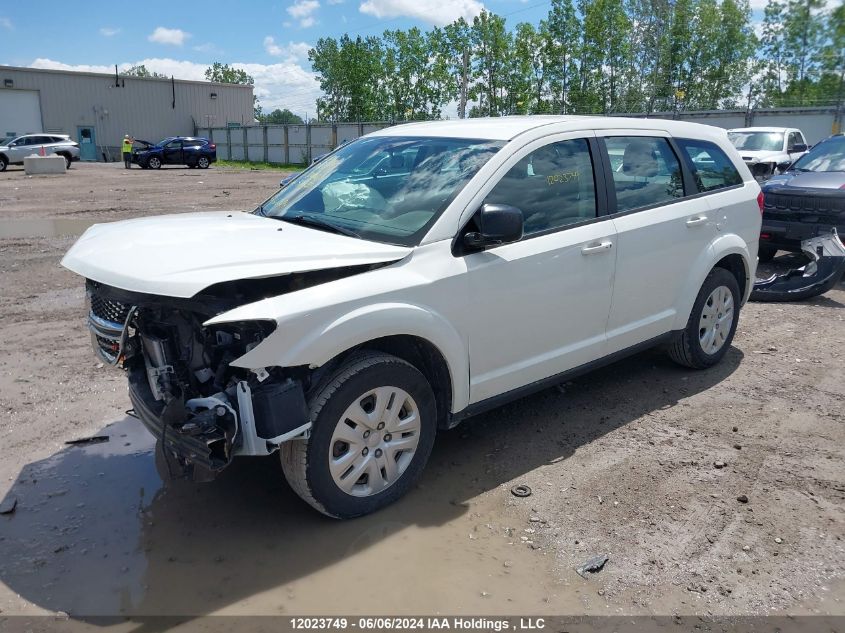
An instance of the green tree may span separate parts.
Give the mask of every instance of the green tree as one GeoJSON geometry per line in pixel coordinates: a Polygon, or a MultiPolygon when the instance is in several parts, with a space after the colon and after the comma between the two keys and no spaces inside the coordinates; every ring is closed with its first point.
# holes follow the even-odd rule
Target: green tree
{"type": "Polygon", "coordinates": [[[474,111],[475,115],[488,116],[500,116],[505,109],[505,71],[512,42],[511,35],[506,31],[504,18],[484,10],[474,18],[471,30],[470,37],[475,55],[472,62],[472,70],[473,84],[469,92],[470,99],[477,99],[478,104],[474,111]]]}
{"type": "Polygon", "coordinates": [[[154,78],[168,78],[167,75],[153,71],[148,70],[145,65],[141,64],[130,67],[119,74],[121,75],[131,77],[154,78]]]}
{"type": "Polygon", "coordinates": [[[572,0],[553,0],[547,19],[547,58],[545,62],[548,66],[547,71],[552,96],[551,111],[561,113],[569,112],[572,106],[571,92],[573,85],[577,87],[578,75],[577,61],[580,55],[580,42],[582,26],[573,4],[572,0]]]}
{"type": "Polygon", "coordinates": [[[338,41],[331,38],[321,38],[315,47],[309,51],[309,57],[325,97],[317,100],[318,119],[329,121],[363,121],[384,119],[387,109],[386,79],[382,70],[383,52],[381,40],[377,37],[357,37],[353,39],[344,34],[338,41]]]}
{"type": "Polygon", "coordinates": [[[807,87],[817,78],[821,70],[822,51],[824,46],[825,26],[824,21],[826,14],[821,11],[825,5],[822,0],[788,0],[787,9],[783,23],[785,42],[785,62],[790,83],[795,84],[792,88],[792,99],[797,99],[796,105],[805,105],[807,87]]]}
{"type": "Polygon", "coordinates": [[[606,114],[618,111],[622,95],[626,87],[626,69],[630,47],[630,34],[631,24],[621,0],[596,0],[592,2],[582,1],[584,19],[583,24],[580,110],[606,114]]]}
{"type": "Polygon", "coordinates": [[[303,119],[286,108],[282,109],[276,108],[276,109],[262,117],[260,122],[267,124],[302,124],[304,123],[303,119]]]}

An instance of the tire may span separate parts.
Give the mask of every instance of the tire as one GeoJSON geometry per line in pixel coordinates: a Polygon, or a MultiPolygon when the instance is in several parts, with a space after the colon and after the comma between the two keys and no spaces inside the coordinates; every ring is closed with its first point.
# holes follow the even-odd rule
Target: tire
{"type": "Polygon", "coordinates": [[[758,251],[758,258],[759,262],[764,263],[771,262],[774,258],[778,250],[776,247],[768,245],[760,245],[758,251]]]}
{"type": "Polygon", "coordinates": [[[60,154],[65,160],[66,165],[66,169],[69,170],[71,167],[72,161],[70,157],[70,156],[64,154],[60,154]]]}
{"type": "Polygon", "coordinates": [[[6,169],[8,165],[8,160],[6,156],[4,155],[0,155],[0,172],[4,172],[6,169]]]}
{"type": "Polygon", "coordinates": [[[148,167],[154,169],[161,169],[161,160],[157,156],[153,156],[148,159],[147,164],[148,167]]]}
{"type": "Polygon", "coordinates": [[[724,356],[731,344],[738,322],[741,298],[737,279],[728,271],[721,268],[714,268],[708,275],[703,284],[695,301],[685,329],[678,333],[669,346],[668,352],[673,361],[683,366],[698,369],[708,368],[718,363],[724,356]],[[709,328],[704,326],[708,323],[713,324],[709,328]],[[729,317],[727,308],[731,309],[729,317]]]}
{"type": "Polygon", "coordinates": [[[427,380],[414,366],[394,356],[375,352],[355,353],[316,387],[309,401],[310,418],[313,425],[308,440],[292,440],[282,445],[280,453],[284,473],[293,490],[315,509],[332,518],[346,519],[369,514],[395,501],[404,495],[420,476],[432,449],[436,432],[436,410],[434,394],[427,380]],[[363,420],[376,413],[382,401],[388,409],[368,420],[367,424],[352,422],[350,413],[363,420]],[[403,425],[405,437],[397,438],[396,425],[403,425]],[[402,451],[396,448],[397,441],[407,445],[409,450],[402,451]],[[404,403],[396,410],[397,397],[404,403]],[[335,463],[334,474],[329,463],[335,463]],[[389,454],[391,443],[395,452],[389,454]]]}
{"type": "Polygon", "coordinates": [[[200,156],[197,160],[197,166],[201,169],[206,169],[210,166],[210,162],[208,158],[204,156],[200,156]]]}

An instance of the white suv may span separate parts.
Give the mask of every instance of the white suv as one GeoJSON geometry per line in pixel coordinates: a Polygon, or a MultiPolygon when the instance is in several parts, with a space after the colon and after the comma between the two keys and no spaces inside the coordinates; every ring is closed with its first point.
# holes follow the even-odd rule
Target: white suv
{"type": "Polygon", "coordinates": [[[56,154],[65,158],[67,168],[70,169],[71,163],[80,159],[79,144],[71,140],[68,135],[42,133],[44,134],[31,134],[17,137],[0,146],[0,171],[5,171],[9,164],[18,165],[23,164],[25,157],[35,154],[39,154],[42,146],[46,154],[56,154]]]}
{"type": "Polygon", "coordinates": [[[87,278],[92,338],[98,357],[127,371],[134,412],[159,441],[158,459],[165,470],[207,480],[238,456],[280,453],[284,472],[295,491],[316,509],[332,517],[351,517],[375,511],[407,492],[426,464],[438,429],[451,428],[465,418],[645,348],[665,343],[672,358],[687,367],[706,368],[720,361],[732,342],[740,309],[753,286],[760,226],[760,188],[721,129],[689,123],[618,118],[516,117],[409,124],[382,130],[354,141],[315,164],[251,213],[194,213],[132,220],[91,227],[67,253],[62,265],[87,278]]]}

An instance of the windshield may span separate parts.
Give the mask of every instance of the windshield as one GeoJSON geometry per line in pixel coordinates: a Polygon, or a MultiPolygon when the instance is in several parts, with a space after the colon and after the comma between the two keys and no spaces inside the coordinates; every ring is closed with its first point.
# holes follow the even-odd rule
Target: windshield
{"type": "Polygon", "coordinates": [[[729,132],[728,135],[730,140],[738,150],[755,151],[780,151],[783,149],[784,137],[784,133],[772,132],[729,132]]]}
{"type": "Polygon", "coordinates": [[[265,216],[317,226],[336,227],[336,231],[371,240],[408,246],[418,244],[428,229],[483,164],[503,146],[504,142],[464,139],[390,136],[359,139],[337,150],[309,168],[264,203],[256,212],[265,216]]]}
{"type": "Polygon", "coordinates": [[[829,139],[817,145],[808,153],[804,155],[793,164],[790,169],[806,171],[831,172],[836,171],[845,171],[845,137],[841,136],[829,139]]]}

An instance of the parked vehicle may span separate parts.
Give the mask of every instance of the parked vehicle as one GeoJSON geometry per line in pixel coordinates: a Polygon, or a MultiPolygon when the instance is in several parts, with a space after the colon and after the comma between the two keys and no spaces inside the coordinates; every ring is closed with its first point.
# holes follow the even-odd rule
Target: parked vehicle
{"type": "Polygon", "coordinates": [[[749,127],[729,130],[728,136],[756,178],[763,180],[777,173],[805,153],[808,148],[803,134],[800,129],[790,128],[766,127],[749,127]]]}
{"type": "Polygon", "coordinates": [[[801,252],[801,241],[828,233],[835,227],[841,235],[845,235],[845,136],[837,135],[822,141],[788,167],[785,173],[772,177],[763,186],[765,200],[759,256],[761,262],[771,261],[778,250],[801,252]]]}
{"type": "Polygon", "coordinates": [[[157,439],[166,469],[209,480],[236,457],[280,452],[284,473],[295,491],[320,512],[343,519],[369,513],[401,497],[411,488],[426,463],[438,429],[635,352],[664,343],[675,362],[704,369],[720,362],[731,344],[741,307],[752,289],[760,228],[760,188],[721,129],[686,122],[595,117],[509,117],[406,124],[365,135],[312,166],[250,213],[196,213],[138,219],[91,227],[63,258],[64,266],[86,278],[93,345],[99,358],[126,370],[135,414],[157,439]]]}
{"type": "Polygon", "coordinates": [[[55,154],[65,157],[66,167],[70,169],[72,162],[80,160],[79,144],[71,140],[68,135],[41,133],[43,134],[30,134],[17,137],[0,146],[0,171],[5,171],[8,165],[22,165],[26,157],[35,154],[39,154],[42,146],[46,154],[55,154]]]}
{"type": "Polygon", "coordinates": [[[205,138],[193,137],[168,137],[156,144],[152,144],[146,141],[136,140],[135,142],[142,145],[141,149],[133,150],[132,161],[144,168],[158,169],[163,165],[186,165],[190,168],[196,168],[207,169],[211,163],[216,162],[216,145],[205,138]]]}

